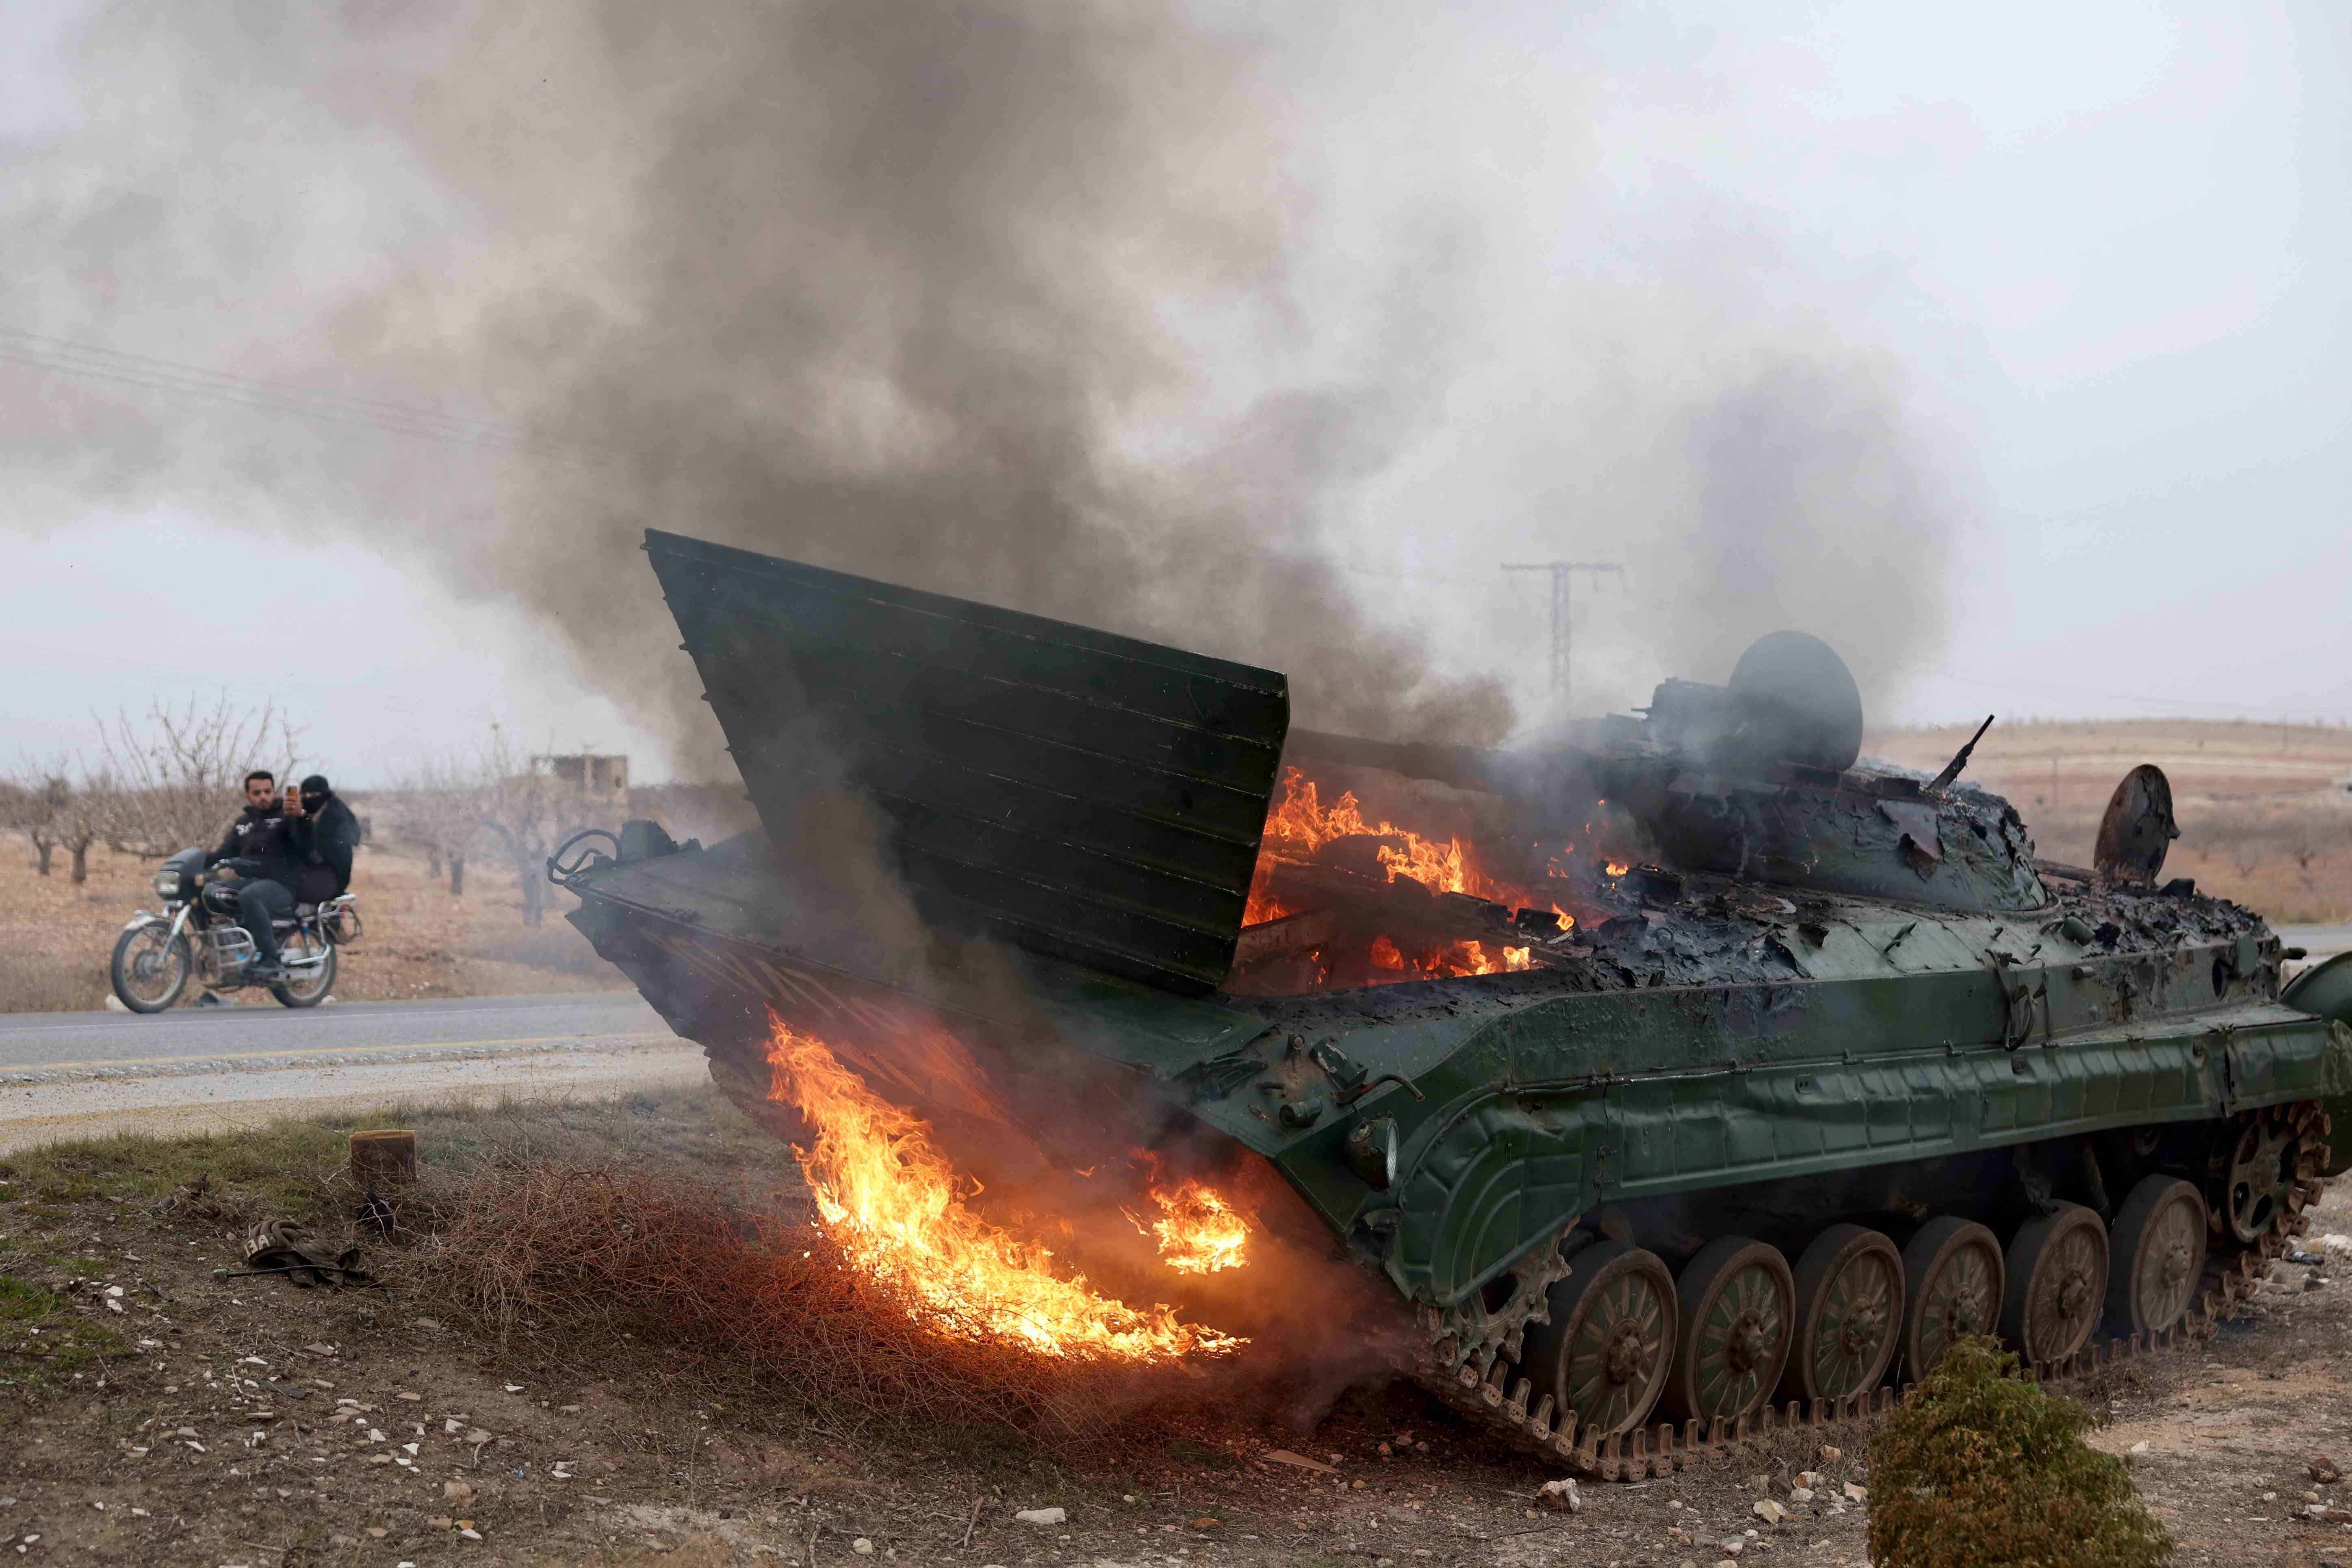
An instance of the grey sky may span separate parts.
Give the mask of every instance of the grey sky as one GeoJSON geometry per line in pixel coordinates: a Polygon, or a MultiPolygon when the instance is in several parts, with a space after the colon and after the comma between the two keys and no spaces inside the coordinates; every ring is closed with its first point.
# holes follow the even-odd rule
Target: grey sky
{"type": "MultiPolygon", "coordinates": [[[[1422,628],[1450,670],[1504,675],[1529,721],[1544,709],[1541,598],[1494,563],[1562,555],[1626,561],[1630,584],[1587,598],[1584,705],[1640,701],[1651,681],[1718,646],[1690,611],[1757,569],[1849,651],[1883,712],[1908,720],[2097,713],[2352,719],[2352,16],[2336,6],[1613,7],[1565,22],[1553,5],[1449,12],[1303,13],[1265,55],[1297,165],[1296,332],[1269,337],[1258,317],[1176,302],[1166,333],[1209,366],[1184,403],[1127,411],[1124,439],[1144,454],[1202,452],[1208,423],[1294,378],[1370,363],[1423,387],[1378,461],[1320,500],[1310,523],[1373,618],[1422,628]],[[1792,433],[1827,451],[1861,450],[1854,483],[1920,484],[1934,538],[1824,523],[1820,552],[1753,563],[1698,519],[1743,506],[1742,477],[1792,433]],[[1740,455],[1718,499],[1657,447],[1700,404],[1740,455]],[[1886,469],[1871,433],[1882,414],[1900,424],[1903,463],[1886,469]],[[1822,383],[1777,370],[1791,359],[1837,369],[1822,383]],[[1909,579],[1943,616],[1884,593],[1909,579]]],[[[286,467],[162,464],[139,486],[77,485],[74,467],[2,468],[0,643],[16,677],[0,701],[0,756],[88,744],[89,711],[214,689],[283,695],[319,755],[350,776],[376,779],[499,718],[551,741],[651,751],[646,723],[599,694],[628,679],[535,626],[492,567],[427,558],[404,515],[499,516],[499,458],[418,439],[353,480],[331,450],[382,432],[255,414],[286,467]],[[299,616],[270,582],[313,596],[299,616]]],[[[24,0],[0,12],[0,156],[43,183],[119,156],[124,127],[217,138],[218,181],[168,181],[181,234],[206,235],[249,284],[163,304],[90,288],[93,252],[11,226],[0,326],[226,372],[316,384],[331,307],[399,280],[376,331],[461,337],[491,275],[549,265],[603,229],[626,178],[582,157],[580,186],[505,210],[439,181],[354,104],[349,134],[324,140],[294,105],[331,95],[332,82],[228,110],[142,93],[117,101],[66,63],[84,6],[24,0]],[[422,256],[446,268],[446,292],[390,259],[422,256]]],[[[217,405],[0,360],[0,399],[44,411],[101,388],[170,433],[217,405]]],[[[441,392],[373,375],[361,353],[342,390],[422,405],[441,392]]],[[[1834,464],[1788,506],[1835,512],[1834,464]]],[[[495,419],[496,398],[457,384],[444,405],[495,419]]],[[[611,582],[615,597],[654,598],[643,571],[611,582]]],[[[77,439],[79,414],[40,433],[51,444],[77,439]]]]}

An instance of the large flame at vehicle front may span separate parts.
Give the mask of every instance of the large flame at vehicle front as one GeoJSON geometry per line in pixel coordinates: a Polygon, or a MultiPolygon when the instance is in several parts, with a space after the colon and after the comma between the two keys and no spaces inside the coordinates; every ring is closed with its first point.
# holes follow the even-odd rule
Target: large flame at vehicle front
{"type": "MultiPolygon", "coordinates": [[[[772,1071],[769,1099],[796,1108],[816,1131],[810,1149],[793,1148],[813,1191],[821,1218],[858,1268],[901,1292],[912,1314],[959,1339],[1011,1341],[1050,1355],[1155,1362],[1234,1350],[1246,1341],[1181,1321],[1167,1306],[1143,1310],[1090,1290],[1082,1277],[1062,1278],[1050,1268],[1050,1250],[1024,1243],[966,1208],[971,1183],[959,1176],[922,1121],[876,1095],[823,1044],[772,1017],[768,1058],[772,1071]]],[[[1247,1230],[1219,1202],[1218,1228],[1236,1259],[1247,1230]]]]}

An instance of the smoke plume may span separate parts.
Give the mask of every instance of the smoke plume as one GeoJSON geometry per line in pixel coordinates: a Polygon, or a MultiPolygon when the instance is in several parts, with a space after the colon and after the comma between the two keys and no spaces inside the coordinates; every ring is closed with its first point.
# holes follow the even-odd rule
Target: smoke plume
{"type": "MultiPolygon", "coordinates": [[[[59,35],[60,100],[3,119],[12,307],[0,321],[0,443],[13,527],[65,525],[96,508],[179,510],[271,531],[343,535],[548,627],[585,677],[670,741],[688,772],[725,767],[635,544],[647,524],[1271,666],[1290,674],[1298,722],[1375,736],[1493,742],[1542,683],[1543,621],[1491,572],[1497,557],[1612,554],[1631,563],[1641,616],[1594,627],[1592,696],[1630,700],[1667,670],[1716,679],[1753,633],[1794,623],[1853,649],[1864,685],[1937,637],[1952,510],[1893,379],[1827,326],[1759,345],[1736,298],[1759,246],[1711,234],[1708,274],[1680,256],[1633,256],[1632,277],[1516,277],[1493,183],[1441,174],[1410,199],[1363,177],[1408,132],[1352,149],[1384,112],[1409,127],[1393,65],[1429,38],[1313,5],[1265,20],[1179,0],[688,0],[651,10],[615,0],[433,0],[405,7],[98,7],[59,35]],[[1456,557],[1493,584],[1442,604],[1360,570],[1410,551],[1456,557]],[[1517,527],[1526,491],[1581,497],[1574,529],[1517,527]]],[[[1593,215],[1594,232],[1637,233],[1623,213],[1593,215]]],[[[1433,64],[1428,92],[1474,93],[1433,64]]]]}
{"type": "Polygon", "coordinates": [[[1906,658],[1938,646],[1948,621],[1947,585],[1957,519],[1954,497],[1901,415],[1902,405],[1883,367],[1858,359],[1785,358],[1718,394],[1687,417],[1681,435],[1692,484],[1682,501],[1689,521],[1675,558],[1648,563],[1655,586],[1689,611],[1668,621],[1663,654],[1693,678],[1719,682],[1750,641],[1783,626],[1812,631],[1838,647],[1872,697],[1894,685],[1906,658]]]}
{"type": "MultiPolygon", "coordinates": [[[[33,464],[65,505],[180,500],[348,531],[439,573],[463,592],[503,596],[562,633],[592,679],[689,747],[715,741],[635,546],[648,523],[890,580],[1246,658],[1290,672],[1301,717],[1340,728],[1493,742],[1512,721],[1496,684],[1441,674],[1420,644],[1363,616],[1314,544],[1351,483],[1426,410],[1419,385],[1370,382],[1340,365],[1293,381],[1200,363],[1208,341],[1303,340],[1286,255],[1308,197],[1293,186],[1294,145],[1255,46],[1154,5],[947,0],[695,0],[655,13],[614,0],[568,6],[454,5],[398,20],[371,6],[268,27],[208,7],[103,16],[77,47],[86,99],[161,105],[110,127],[99,113],[36,155],[23,216],[58,258],[37,326],[49,338],[135,340],[331,389],[426,399],[495,433],[478,451],[446,450],[352,420],[326,436],[242,410],[141,400],[116,384],[13,377],[12,462],[33,464]],[[240,342],[228,317],[288,336],[240,342]],[[180,140],[176,154],[151,145],[158,119],[180,140]]],[[[1377,265],[1423,268],[1421,247],[1377,265]]]]}

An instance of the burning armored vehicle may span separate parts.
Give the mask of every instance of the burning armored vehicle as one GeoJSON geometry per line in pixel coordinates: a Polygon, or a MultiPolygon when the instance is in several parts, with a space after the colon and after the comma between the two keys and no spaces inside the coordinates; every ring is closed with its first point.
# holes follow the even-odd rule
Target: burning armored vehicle
{"type": "Polygon", "coordinates": [[[2282,944],[2252,912],[2160,877],[2172,815],[2161,773],[2137,769],[2118,789],[2090,869],[2042,861],[2013,808],[1959,780],[1966,752],[1935,779],[1856,765],[1864,722],[1855,683],[1826,644],[1790,632],[1758,642],[1721,687],[1667,680],[1642,718],[1603,718],[1533,753],[1391,744],[1292,730],[1281,674],[656,531],[646,549],[765,830],[704,848],[643,821],[550,868],[582,901],[571,919],[709,1058],[716,1083],[787,1137],[804,1133],[810,1053],[958,1143],[1073,1183],[1121,1153],[1260,1173],[1250,1216],[1380,1280],[1409,1372],[1451,1405],[1525,1447],[1607,1476],[1639,1475],[1772,1425],[1839,1422],[1880,1407],[1962,1333],[1998,1332],[2048,1375],[2198,1334],[2253,1288],[2332,1171],[2327,1104],[2352,1090],[2352,972],[2324,965],[2281,991],[2282,944]],[[1371,816],[1340,780],[1383,781],[1463,826],[1424,834],[1371,816]]]}

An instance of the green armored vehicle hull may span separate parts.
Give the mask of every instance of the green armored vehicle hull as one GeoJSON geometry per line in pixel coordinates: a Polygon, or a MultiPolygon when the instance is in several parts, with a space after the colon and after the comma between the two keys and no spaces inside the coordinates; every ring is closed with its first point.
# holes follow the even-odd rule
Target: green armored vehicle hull
{"type": "Polygon", "coordinates": [[[1049,1209],[1055,1181],[1140,1143],[1202,1168],[1244,1160],[1273,1177],[1262,1213],[1276,1231],[1318,1231],[1387,1293],[1409,1370],[1435,1393],[1522,1445],[1610,1476],[1641,1473],[1773,1422],[1837,1420],[1877,1407],[1962,1332],[1999,1332],[2051,1373],[2199,1332],[2252,1289],[2331,1172],[2327,1105],[2352,1091],[2352,974],[2322,969],[2282,994],[2282,946],[2252,912],[2158,878],[2171,816],[2160,773],[2138,769],[2118,790],[2093,869],[2042,862],[2007,803],[1955,780],[1856,766],[1861,704],[1833,653],[1790,633],[1759,642],[1724,688],[1668,681],[1643,718],[1598,721],[1546,752],[1495,753],[1293,732],[1279,674],[654,532],[650,558],[765,828],[706,850],[643,823],[554,873],[582,901],[571,919],[709,1059],[717,1084],[787,1134],[767,1061],[776,1023],[810,1033],[1049,1209]],[[1473,821],[1446,843],[1320,805],[1307,774],[1392,784],[1473,821]],[[992,1109],[1024,1135],[974,1121],[972,1072],[992,1109]]]}

